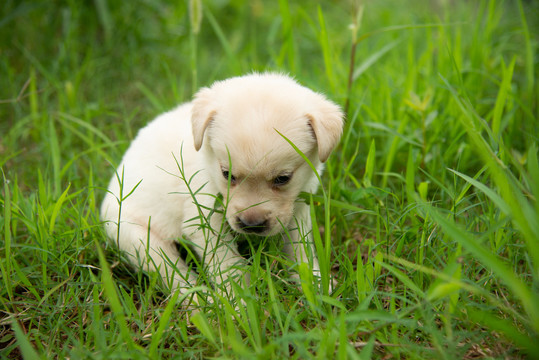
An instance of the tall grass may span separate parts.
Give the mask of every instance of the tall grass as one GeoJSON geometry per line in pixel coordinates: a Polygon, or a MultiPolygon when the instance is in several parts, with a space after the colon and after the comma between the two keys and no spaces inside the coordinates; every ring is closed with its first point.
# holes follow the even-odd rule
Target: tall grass
{"type": "Polygon", "coordinates": [[[538,5],[531,1],[378,1],[374,2],[318,1],[308,5],[295,1],[201,1],[63,2],[5,0],[0,7],[0,160],[2,179],[0,222],[0,353],[2,358],[289,358],[539,358],[539,198],[537,49],[539,28],[537,20],[538,5]],[[251,285],[231,284],[242,306],[219,294],[195,314],[183,308],[155,274],[135,272],[105,237],[97,209],[114,168],[138,129],[157,114],[189,99],[201,85],[254,70],[288,71],[302,83],[325,94],[346,108],[347,118],[343,139],[327,164],[321,193],[304,197],[311,205],[318,256],[335,279],[332,293],[326,275],[320,288],[307,268],[299,267],[300,285],[290,282],[278,247],[269,239],[247,239],[244,246],[250,261],[251,285]]]}

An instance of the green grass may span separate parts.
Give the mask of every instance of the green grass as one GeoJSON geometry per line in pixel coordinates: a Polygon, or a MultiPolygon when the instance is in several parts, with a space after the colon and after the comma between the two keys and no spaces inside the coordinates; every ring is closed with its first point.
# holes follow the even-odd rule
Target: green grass
{"type": "Polygon", "coordinates": [[[70,358],[338,358],[539,358],[539,200],[537,47],[539,43],[538,4],[532,1],[377,1],[365,2],[341,1],[246,1],[167,2],[163,1],[3,1],[0,7],[0,166],[3,183],[0,198],[0,358],[70,358]],[[251,287],[232,284],[243,303],[236,312],[230,299],[223,298],[193,316],[176,304],[178,294],[169,294],[154,275],[133,271],[105,238],[97,211],[113,169],[139,128],[161,112],[189,99],[200,86],[254,70],[273,70],[291,73],[303,84],[324,93],[347,109],[347,122],[341,144],[332,155],[323,178],[324,191],[312,197],[312,209],[320,235],[315,237],[319,256],[332,270],[337,284],[333,295],[312,285],[308,269],[300,268],[301,286],[291,285],[282,273],[276,250],[251,243],[251,287]]]}

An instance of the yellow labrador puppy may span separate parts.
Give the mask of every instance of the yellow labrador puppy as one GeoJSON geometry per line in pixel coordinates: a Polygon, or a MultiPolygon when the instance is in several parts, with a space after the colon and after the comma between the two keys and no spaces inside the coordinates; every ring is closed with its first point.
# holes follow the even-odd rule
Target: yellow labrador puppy
{"type": "Polygon", "coordinates": [[[203,263],[204,269],[216,284],[222,283],[244,266],[244,259],[238,255],[237,248],[229,231],[220,231],[226,222],[235,232],[265,236],[283,233],[284,252],[293,263],[309,262],[314,272],[318,274],[319,268],[312,242],[310,217],[308,205],[296,199],[301,191],[314,192],[318,185],[317,178],[307,163],[285,139],[293,143],[316,167],[319,173],[342,133],[343,115],[339,107],[321,95],[304,87],[285,75],[267,73],[247,75],[217,82],[210,87],[201,89],[192,101],[158,117],[141,130],[125,154],[116,174],[112,178],[100,212],[108,235],[128,255],[134,264],[151,271],[159,271],[164,280],[174,289],[188,289],[196,280],[177,251],[176,240],[183,237],[191,242],[193,251],[203,263]],[[217,194],[223,195],[223,209],[214,209],[217,194]]]}

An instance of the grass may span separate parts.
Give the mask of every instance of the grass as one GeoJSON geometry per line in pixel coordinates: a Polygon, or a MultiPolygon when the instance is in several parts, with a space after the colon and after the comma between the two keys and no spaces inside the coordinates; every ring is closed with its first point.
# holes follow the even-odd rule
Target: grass
{"type": "Polygon", "coordinates": [[[196,1],[171,3],[158,1],[104,2],[7,1],[0,5],[0,163],[3,183],[0,198],[0,357],[5,358],[282,358],[539,358],[539,198],[537,49],[539,40],[538,5],[531,1],[443,1],[311,2],[308,7],[298,1],[196,1]],[[341,144],[329,160],[323,179],[325,192],[311,197],[319,256],[332,270],[337,284],[332,295],[314,287],[308,269],[299,268],[303,289],[290,284],[281,274],[277,250],[251,243],[251,287],[232,285],[244,304],[237,312],[226,297],[190,318],[153,275],[134,272],[105,238],[98,216],[98,207],[113,169],[138,129],[157,114],[190,99],[195,90],[214,81],[254,70],[272,70],[292,73],[301,83],[324,93],[347,109],[347,123],[341,144]]]}

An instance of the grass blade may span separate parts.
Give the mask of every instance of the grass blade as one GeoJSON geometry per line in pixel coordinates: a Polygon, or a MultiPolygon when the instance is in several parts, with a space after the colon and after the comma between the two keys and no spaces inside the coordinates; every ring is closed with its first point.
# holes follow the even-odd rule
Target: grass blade
{"type": "Polygon", "coordinates": [[[518,0],[518,5],[524,36],[526,53],[526,69],[527,89],[528,93],[532,94],[533,92],[535,80],[536,78],[534,68],[535,64],[534,59],[534,51],[532,46],[532,42],[528,25],[527,23],[525,11],[522,5],[522,1],[518,0]]]}
{"type": "Polygon", "coordinates": [[[322,51],[327,79],[329,82],[333,92],[335,92],[336,86],[334,72],[333,74],[334,65],[332,59],[330,45],[327,31],[323,12],[320,6],[318,6],[318,19],[320,27],[320,32],[318,37],[319,41],[322,51]]]}
{"type": "Polygon", "coordinates": [[[447,169],[462,178],[467,182],[475,187],[483,193],[490,199],[491,199],[496,206],[505,214],[510,214],[511,212],[510,208],[500,196],[491,189],[482,183],[468,176],[457,171],[452,169],[447,169]]]}
{"type": "Polygon", "coordinates": [[[413,293],[417,294],[419,298],[423,298],[424,297],[424,293],[408,276],[398,269],[393,266],[382,261],[377,261],[375,262],[390,271],[397,278],[408,288],[413,291],[413,293]]]}
{"type": "Polygon", "coordinates": [[[212,13],[206,8],[204,13],[215,33],[221,45],[225,52],[227,58],[233,69],[241,69],[240,63],[238,59],[235,55],[235,53],[232,47],[218,21],[212,13]]]}
{"type": "Polygon", "coordinates": [[[3,223],[4,229],[4,246],[5,262],[0,260],[3,281],[9,297],[12,301],[13,297],[12,284],[10,280],[11,278],[11,209],[11,199],[9,186],[8,181],[5,176],[4,172],[2,171],[4,187],[3,211],[4,215],[3,223]]]}
{"type": "Polygon", "coordinates": [[[539,358],[539,341],[538,337],[532,338],[522,333],[512,322],[505,319],[502,319],[489,312],[469,307],[467,307],[466,312],[469,318],[480,326],[489,328],[489,329],[503,334],[510,339],[518,346],[526,350],[531,357],[532,358],[539,358]]]}
{"type": "Polygon", "coordinates": [[[126,320],[124,309],[117,292],[113,277],[100,245],[96,240],[95,244],[97,249],[100,264],[102,273],[101,280],[103,284],[104,290],[110,305],[122,338],[125,343],[133,350],[140,350],[140,347],[136,344],[134,342],[128,326],[126,320]]]}
{"type": "Polygon", "coordinates": [[[475,238],[465,231],[451,220],[445,217],[436,209],[428,205],[424,204],[424,208],[441,227],[447,235],[457,242],[473,256],[483,263],[484,265],[496,274],[515,295],[521,302],[530,319],[531,325],[535,332],[539,334],[539,296],[531,291],[509,268],[503,261],[489,251],[475,238]]]}
{"type": "MultiPolygon", "coordinates": [[[[484,127],[484,123],[481,119],[477,119],[477,115],[467,100],[461,98],[454,88],[444,79],[443,79],[461,110],[464,115],[459,118],[466,130],[474,146],[476,151],[482,159],[489,170],[492,177],[499,189],[500,194],[511,210],[513,220],[522,233],[526,241],[528,250],[535,266],[535,276],[539,276],[539,246],[537,246],[537,239],[539,239],[539,218],[515,183],[504,164],[496,155],[481,135],[481,131],[484,127]]],[[[487,126],[487,132],[490,133],[490,129],[487,126]]]]}
{"type": "Polygon", "coordinates": [[[352,78],[354,82],[356,80],[364,73],[382,57],[397,45],[401,42],[399,41],[395,41],[386,45],[377,51],[372,54],[362,62],[360,66],[356,68],[354,72],[352,78]]]}
{"type": "Polygon", "coordinates": [[[54,205],[51,215],[49,223],[49,235],[52,235],[58,215],[62,206],[65,201],[70,188],[71,184],[69,184],[66,189],[61,195],[54,205]]]}
{"type": "Polygon", "coordinates": [[[502,60],[503,74],[502,83],[501,83],[495,105],[493,114],[492,123],[492,131],[495,137],[499,138],[501,129],[501,121],[508,94],[511,90],[511,82],[513,75],[514,67],[516,62],[516,58],[514,57],[508,67],[506,68],[502,60]]]}
{"type": "Polygon", "coordinates": [[[16,339],[22,354],[23,358],[29,360],[38,359],[42,358],[34,349],[23,332],[22,330],[16,322],[13,322],[11,325],[15,333],[16,339]]]}
{"type": "Polygon", "coordinates": [[[191,316],[191,320],[192,322],[202,334],[202,335],[212,343],[214,347],[218,347],[216,338],[211,327],[208,322],[208,321],[203,313],[199,312],[197,312],[191,316]]]}
{"type": "Polygon", "coordinates": [[[372,186],[372,183],[374,171],[374,166],[376,155],[376,149],[375,142],[374,138],[371,142],[371,143],[367,157],[365,168],[364,178],[363,179],[363,183],[365,187],[369,187],[372,186]]]}
{"type": "Polygon", "coordinates": [[[177,301],[180,294],[180,292],[178,289],[172,296],[169,301],[163,312],[159,320],[158,328],[153,336],[149,348],[149,357],[152,359],[157,359],[158,357],[157,351],[159,344],[163,344],[162,337],[163,333],[165,330],[171,319],[172,312],[177,305],[177,301]]]}

